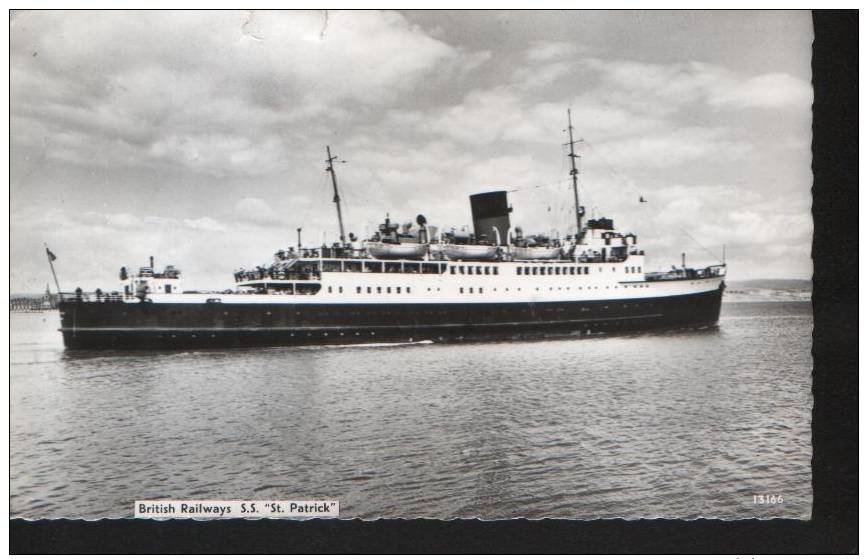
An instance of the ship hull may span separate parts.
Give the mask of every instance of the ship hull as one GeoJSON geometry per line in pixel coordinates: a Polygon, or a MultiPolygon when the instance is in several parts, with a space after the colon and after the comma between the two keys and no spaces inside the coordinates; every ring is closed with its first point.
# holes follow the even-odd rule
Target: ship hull
{"type": "Polygon", "coordinates": [[[723,287],[715,290],[683,295],[615,300],[505,303],[421,304],[284,304],[263,305],[211,303],[198,304],[97,302],[68,300],[60,303],[64,344],[68,349],[185,349],[409,342],[507,339],[550,332],[580,335],[709,326],[718,323],[723,287]]]}

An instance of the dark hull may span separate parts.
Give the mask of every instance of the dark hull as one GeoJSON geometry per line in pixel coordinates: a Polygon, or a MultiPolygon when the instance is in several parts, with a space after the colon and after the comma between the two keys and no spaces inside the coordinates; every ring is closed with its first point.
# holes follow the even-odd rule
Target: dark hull
{"type": "Polygon", "coordinates": [[[705,326],[715,324],[719,319],[722,289],[683,296],[588,302],[481,304],[402,304],[388,305],[234,304],[218,303],[186,304],[65,301],[60,303],[64,344],[69,349],[185,349],[400,342],[429,340],[442,341],[485,339],[506,339],[517,336],[551,332],[589,334],[705,326]]]}

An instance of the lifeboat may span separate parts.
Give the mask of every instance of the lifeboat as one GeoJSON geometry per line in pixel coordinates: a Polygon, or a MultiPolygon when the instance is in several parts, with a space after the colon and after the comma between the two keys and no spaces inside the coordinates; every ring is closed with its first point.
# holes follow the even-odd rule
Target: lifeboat
{"type": "Polygon", "coordinates": [[[426,253],[428,245],[419,243],[406,242],[398,243],[389,243],[371,240],[364,243],[364,247],[372,257],[380,259],[422,259],[426,253]]]}
{"type": "Polygon", "coordinates": [[[469,244],[439,244],[436,249],[451,260],[493,260],[497,255],[497,247],[491,245],[469,244]]]}
{"type": "Polygon", "coordinates": [[[405,223],[400,234],[398,225],[390,220],[388,213],[385,220],[379,227],[379,231],[362,244],[370,256],[381,259],[420,259],[424,257],[428,249],[426,223],[424,216],[417,216],[417,222],[421,230],[412,231],[412,223],[405,223]]]}
{"type": "Polygon", "coordinates": [[[513,246],[511,252],[514,260],[547,260],[558,259],[561,254],[561,247],[525,247],[513,246]]]}
{"type": "Polygon", "coordinates": [[[439,244],[432,246],[432,250],[439,253],[451,260],[491,260],[497,257],[498,251],[496,246],[487,241],[485,236],[477,237],[463,229],[459,230],[452,229],[451,231],[443,234],[439,244]]]}
{"type": "Polygon", "coordinates": [[[545,260],[560,259],[562,250],[558,243],[543,235],[532,235],[527,237],[523,236],[521,228],[517,226],[514,244],[511,249],[511,253],[514,260],[545,260]]]}

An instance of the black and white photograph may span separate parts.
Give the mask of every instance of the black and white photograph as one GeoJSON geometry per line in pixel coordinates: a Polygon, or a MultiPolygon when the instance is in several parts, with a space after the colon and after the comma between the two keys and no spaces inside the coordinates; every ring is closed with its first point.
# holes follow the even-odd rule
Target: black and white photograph
{"type": "Polygon", "coordinates": [[[10,517],[16,519],[257,519],[783,519],[810,520],[814,498],[812,486],[812,236],[812,19],[810,11],[382,10],[13,10],[10,17],[10,517]]]}

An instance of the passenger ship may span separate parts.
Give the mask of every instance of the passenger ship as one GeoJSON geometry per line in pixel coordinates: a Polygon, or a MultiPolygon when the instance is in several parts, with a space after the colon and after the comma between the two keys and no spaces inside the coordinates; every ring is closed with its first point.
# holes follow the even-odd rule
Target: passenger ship
{"type": "Polygon", "coordinates": [[[59,305],[62,319],[61,330],[67,349],[172,349],[501,339],[550,332],[578,335],[637,330],[710,326],[718,322],[726,268],[723,262],[696,270],[683,264],[664,272],[649,272],[636,234],[619,232],[610,218],[589,219],[583,224],[584,211],[579,199],[573,126],[568,127],[576,232],[561,239],[525,234],[511,225],[506,191],[487,192],[470,196],[473,231],[440,232],[419,215],[415,223],[395,224],[387,217],[375,235],[365,241],[345,234],[332,152],[327,148],[327,171],[331,175],[341,240],[330,246],[306,248],[301,245],[278,251],[272,264],[235,272],[235,288],[220,293],[182,290],[179,269],[169,266],[162,272],[155,271],[153,261],[133,275],[122,267],[120,291],[64,294],[59,305]]]}

